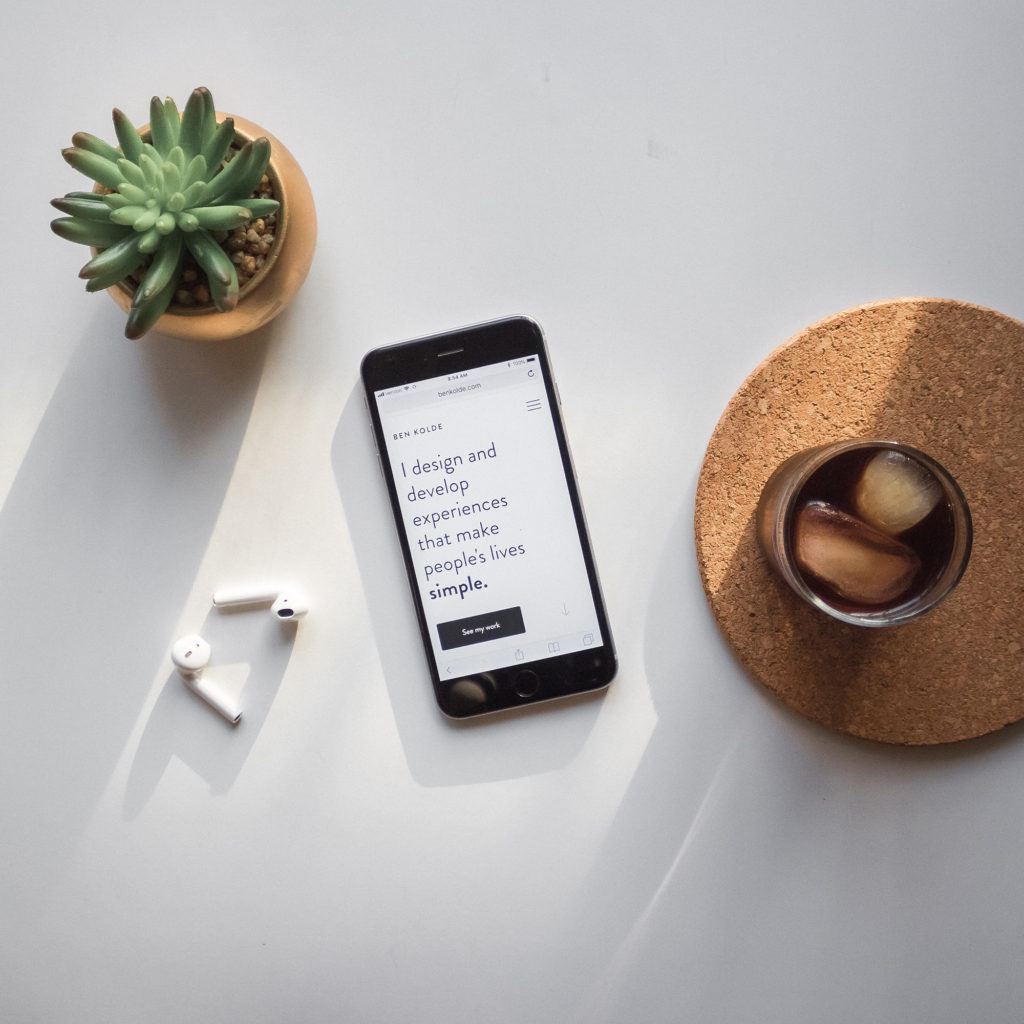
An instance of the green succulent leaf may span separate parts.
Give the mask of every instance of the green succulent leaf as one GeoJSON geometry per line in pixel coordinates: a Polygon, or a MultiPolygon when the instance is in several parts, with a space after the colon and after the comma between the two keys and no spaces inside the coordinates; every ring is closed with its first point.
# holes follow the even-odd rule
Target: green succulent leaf
{"type": "Polygon", "coordinates": [[[105,290],[124,281],[127,275],[138,269],[137,265],[122,273],[120,267],[115,266],[100,274],[86,281],[86,290],[91,293],[105,290]]]}
{"type": "Polygon", "coordinates": [[[162,243],[164,237],[155,225],[143,233],[139,239],[139,251],[144,254],[151,254],[157,250],[162,243]]]}
{"type": "Polygon", "coordinates": [[[124,113],[116,107],[113,112],[113,120],[116,134],[123,157],[133,163],[137,163],[143,147],[143,140],[134,126],[124,113]]]}
{"type": "Polygon", "coordinates": [[[206,161],[202,154],[198,152],[190,161],[184,170],[182,177],[182,183],[183,187],[187,187],[197,182],[205,182],[207,175],[207,166],[206,161]]]}
{"type": "Polygon", "coordinates": [[[139,188],[145,188],[147,184],[145,176],[138,164],[125,158],[120,158],[117,162],[117,166],[122,176],[122,180],[127,182],[139,188]]]}
{"type": "Polygon", "coordinates": [[[230,312],[237,307],[239,296],[237,280],[237,273],[235,273],[235,285],[227,287],[222,287],[215,282],[210,281],[210,292],[215,308],[220,312],[230,312]]]}
{"type": "Polygon", "coordinates": [[[86,283],[85,287],[87,292],[92,293],[103,291],[121,282],[124,278],[116,277],[111,275],[108,277],[102,277],[90,278],[86,283]]]}
{"type": "Polygon", "coordinates": [[[248,198],[236,200],[236,205],[244,208],[248,210],[250,219],[261,218],[269,216],[279,210],[281,204],[276,200],[265,198],[248,198]]]}
{"type": "Polygon", "coordinates": [[[242,205],[222,205],[216,206],[195,207],[189,211],[196,219],[199,227],[212,231],[230,231],[242,225],[252,218],[252,213],[242,205]]]}
{"type": "Polygon", "coordinates": [[[79,272],[80,277],[87,280],[103,274],[118,273],[117,280],[124,278],[141,263],[139,256],[139,237],[132,232],[119,241],[104,249],[91,259],[79,272]]]}
{"type": "Polygon", "coordinates": [[[94,135],[84,132],[78,132],[73,135],[72,142],[74,146],[101,157],[116,164],[122,154],[108,143],[94,135]]]}
{"type": "Polygon", "coordinates": [[[182,235],[177,234],[164,239],[156,251],[149,267],[133,298],[132,307],[136,308],[150,302],[167,287],[176,284],[178,271],[183,251],[182,235]]]}
{"type": "Polygon", "coordinates": [[[179,174],[183,174],[186,168],[187,160],[184,149],[179,145],[177,145],[168,152],[165,162],[165,167],[168,162],[175,167],[179,174]]]}
{"type": "Polygon", "coordinates": [[[181,191],[183,185],[182,178],[182,174],[176,162],[169,160],[162,167],[164,186],[163,190],[165,194],[173,194],[181,191]]]}
{"type": "Polygon", "coordinates": [[[217,125],[215,105],[212,94],[208,88],[201,86],[194,90],[200,94],[203,104],[205,114],[204,121],[204,125],[205,133],[204,140],[208,140],[213,133],[217,125]]]}
{"type": "Polygon", "coordinates": [[[169,153],[171,149],[177,145],[180,137],[180,120],[177,108],[173,100],[169,97],[163,101],[155,96],[151,99],[150,112],[150,129],[154,146],[160,154],[165,155],[169,153]]]}
{"type": "Polygon", "coordinates": [[[227,117],[217,126],[215,130],[204,142],[202,153],[208,167],[212,172],[219,168],[230,150],[235,138],[234,121],[232,117],[227,117]]]}
{"type": "Polygon", "coordinates": [[[223,249],[207,230],[201,228],[184,239],[186,246],[206,273],[212,285],[215,281],[224,286],[229,285],[233,276],[237,279],[237,274],[233,264],[223,249]]]}
{"type": "Polygon", "coordinates": [[[196,89],[189,96],[182,116],[180,130],[180,144],[187,155],[193,156],[201,153],[206,129],[206,105],[201,89],[196,89]]]}
{"type": "Polygon", "coordinates": [[[105,205],[112,211],[129,205],[137,205],[126,196],[118,192],[102,194],[101,198],[105,205]]]}
{"type": "Polygon", "coordinates": [[[184,235],[186,246],[206,274],[214,304],[219,311],[228,312],[237,305],[239,287],[236,268],[227,255],[206,230],[200,229],[196,232],[184,235]]]}
{"type": "Polygon", "coordinates": [[[149,186],[142,188],[136,186],[126,181],[121,181],[119,188],[119,194],[124,198],[134,205],[145,206],[152,197],[149,186]]]}
{"type": "Polygon", "coordinates": [[[249,196],[261,179],[269,162],[270,144],[265,137],[246,143],[237,154],[210,182],[212,195],[209,202],[214,204],[232,201],[249,196]]]}
{"type": "Polygon", "coordinates": [[[144,233],[154,228],[160,215],[160,211],[159,207],[153,206],[145,209],[135,220],[132,224],[133,230],[140,233],[144,233]]]}
{"type": "Polygon", "coordinates": [[[71,195],[52,200],[50,204],[62,213],[85,220],[108,222],[110,209],[97,194],[86,193],[77,196],[71,195]]]}
{"type": "Polygon", "coordinates": [[[171,304],[175,290],[173,281],[144,305],[130,307],[124,335],[131,340],[136,340],[142,337],[150,330],[171,304]]]}
{"type": "Polygon", "coordinates": [[[236,308],[239,300],[239,286],[236,269],[232,263],[231,268],[231,279],[227,286],[214,279],[208,279],[212,301],[219,312],[230,312],[236,308]]]}
{"type": "Polygon", "coordinates": [[[186,188],[183,193],[185,201],[184,209],[189,209],[200,205],[204,205],[208,202],[211,191],[208,183],[204,181],[197,181],[186,188]]]}
{"type": "Polygon", "coordinates": [[[87,150],[76,147],[72,147],[62,151],[65,160],[76,170],[104,186],[113,190],[117,190],[122,179],[120,172],[114,162],[87,150]]]}
{"type": "Polygon", "coordinates": [[[136,204],[122,207],[111,212],[109,218],[112,223],[131,227],[146,211],[147,207],[141,204],[136,204]]]}
{"type": "Polygon", "coordinates": [[[51,220],[51,229],[59,236],[70,241],[98,248],[105,248],[112,245],[131,234],[131,230],[117,224],[73,216],[51,220]]]}
{"type": "Polygon", "coordinates": [[[149,154],[144,152],[140,158],[139,165],[145,177],[146,183],[146,188],[161,191],[164,186],[164,177],[161,162],[152,158],[149,154]]]}

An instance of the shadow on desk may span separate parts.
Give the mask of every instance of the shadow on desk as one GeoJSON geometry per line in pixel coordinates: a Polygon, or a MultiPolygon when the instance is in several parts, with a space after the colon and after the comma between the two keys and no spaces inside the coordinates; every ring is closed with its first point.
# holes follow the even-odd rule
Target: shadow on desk
{"type": "Polygon", "coordinates": [[[152,335],[137,344],[124,341],[114,310],[98,311],[75,348],[23,460],[0,515],[0,573],[9,599],[5,604],[4,709],[0,721],[0,777],[4,778],[3,814],[7,827],[0,848],[8,877],[21,880],[13,901],[29,913],[73,850],[107,784],[152,687],[155,666],[166,656],[169,624],[178,620],[212,533],[250,415],[270,339],[269,329],[240,344],[209,346],[152,335]]]}
{"type": "Polygon", "coordinates": [[[124,798],[124,817],[132,820],[144,809],[172,759],[178,759],[208,783],[211,795],[225,795],[239,776],[274,702],[287,668],[296,635],[297,623],[284,623],[269,619],[262,607],[256,612],[211,611],[198,633],[209,641],[216,657],[202,675],[202,684],[221,693],[243,712],[237,725],[230,724],[186,686],[176,670],[169,675],[150,714],[133,759],[124,798]]]}
{"type": "MultiPolygon", "coordinates": [[[[751,1019],[748,1012],[719,1012],[742,987],[729,987],[740,973],[783,980],[779,987],[797,1003],[815,985],[824,1005],[836,977],[806,968],[822,958],[819,935],[812,932],[779,943],[776,918],[765,909],[781,891],[800,902],[808,921],[844,880],[903,872],[896,888],[918,894],[919,918],[927,921],[930,875],[922,867],[935,853],[931,831],[947,821],[946,847],[968,851],[992,830],[994,804],[1008,821],[1019,821],[1024,795],[990,783],[995,764],[1014,775],[1024,722],[974,740],[929,747],[895,746],[834,733],[804,719],[743,673],[737,660],[734,672],[723,672],[724,657],[695,661],[686,644],[666,645],[661,640],[676,624],[682,601],[691,630],[718,631],[700,593],[692,547],[692,522],[688,506],[681,511],[651,596],[645,666],[659,720],[601,849],[567,916],[572,934],[588,936],[575,955],[587,968],[576,973],[601,984],[564,993],[563,1019],[597,1022],[653,1018],[646,1003],[654,992],[673,1003],[672,1019],[751,1019]],[[948,795],[950,803],[935,825],[929,793],[948,795]],[[965,789],[973,798],[958,803],[956,795],[965,789]]],[[[889,892],[866,888],[858,926],[877,937],[891,924],[889,892]]],[[[856,927],[832,937],[827,956],[849,963],[858,952],[856,927]]],[[[925,929],[910,927],[892,943],[915,950],[925,929]]],[[[551,978],[541,977],[536,986],[541,992],[558,990],[551,978]]],[[[556,932],[550,962],[569,939],[556,932]]],[[[999,843],[991,843],[989,855],[996,865],[1003,854],[999,843]]],[[[862,983],[857,971],[849,973],[853,986],[862,983]]]]}
{"type": "Polygon", "coordinates": [[[601,708],[601,694],[585,696],[465,722],[453,722],[443,717],[435,702],[421,644],[389,501],[375,461],[374,444],[359,384],[346,402],[336,431],[332,451],[334,473],[352,539],[390,701],[410,772],[420,785],[445,786],[530,776],[570,764],[587,740],[601,708]]]}

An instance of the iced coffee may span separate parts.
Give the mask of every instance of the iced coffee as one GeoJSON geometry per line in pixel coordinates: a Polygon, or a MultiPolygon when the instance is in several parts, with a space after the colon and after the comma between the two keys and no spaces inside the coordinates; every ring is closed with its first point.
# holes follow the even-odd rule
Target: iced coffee
{"type": "Polygon", "coordinates": [[[954,478],[932,458],[917,449],[893,441],[843,441],[800,452],[779,467],[766,484],[757,510],[759,541],[772,566],[799,595],[834,618],[861,625],[886,626],[908,621],[933,607],[952,590],[965,571],[971,548],[971,523],[968,505],[954,478]]]}

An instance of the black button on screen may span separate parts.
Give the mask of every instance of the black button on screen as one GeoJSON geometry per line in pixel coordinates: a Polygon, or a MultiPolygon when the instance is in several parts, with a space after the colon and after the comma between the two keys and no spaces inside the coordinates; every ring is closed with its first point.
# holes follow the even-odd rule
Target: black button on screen
{"type": "Polygon", "coordinates": [[[489,640],[525,633],[525,627],[521,607],[515,607],[441,623],[436,626],[442,649],[447,650],[484,642],[489,640]]]}

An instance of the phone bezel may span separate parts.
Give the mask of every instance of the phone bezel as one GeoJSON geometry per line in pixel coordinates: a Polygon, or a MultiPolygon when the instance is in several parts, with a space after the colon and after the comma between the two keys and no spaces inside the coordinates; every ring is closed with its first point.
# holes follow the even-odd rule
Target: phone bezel
{"type": "Polygon", "coordinates": [[[362,361],[361,376],[376,449],[389,497],[435,697],[442,712],[451,719],[472,718],[607,688],[616,673],[617,660],[560,408],[560,403],[543,334],[537,322],[525,316],[512,316],[374,349],[362,361]],[[603,643],[584,650],[442,681],[435,662],[428,619],[419,594],[415,565],[405,527],[395,477],[388,458],[385,436],[375,398],[375,392],[501,361],[536,355],[540,367],[580,545],[603,643]],[[535,679],[536,691],[530,692],[535,679]]]}

